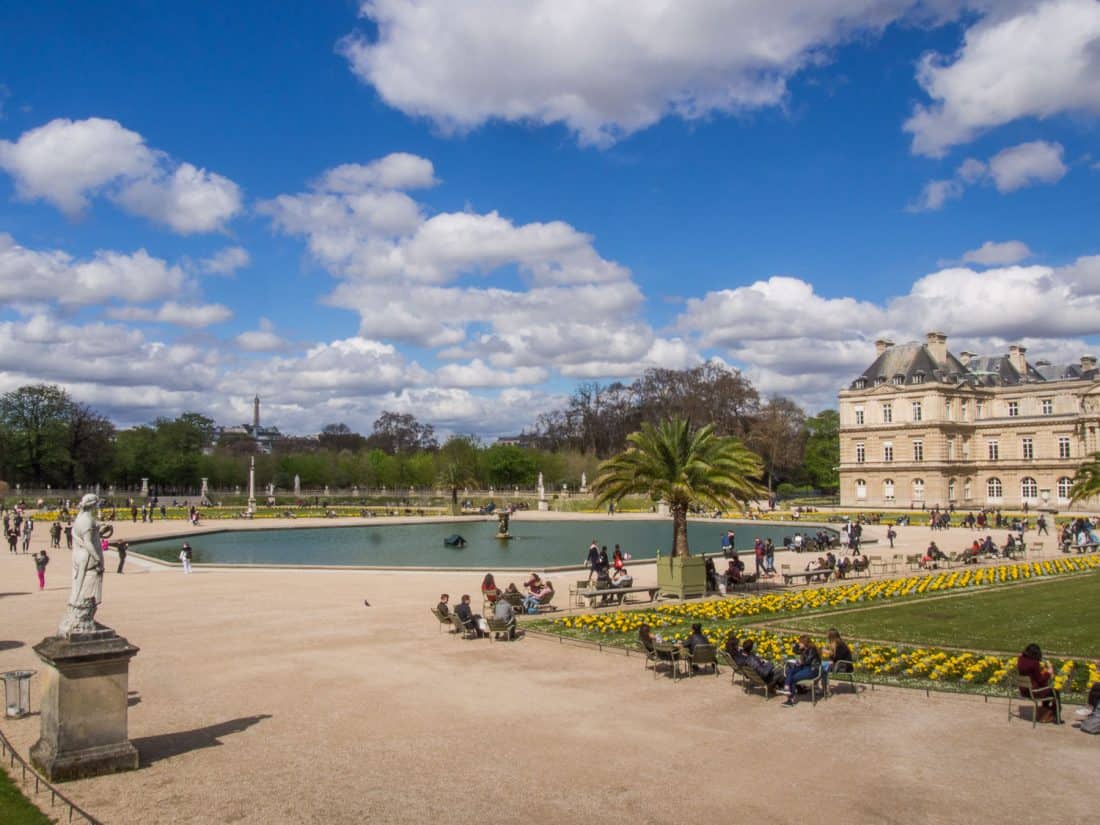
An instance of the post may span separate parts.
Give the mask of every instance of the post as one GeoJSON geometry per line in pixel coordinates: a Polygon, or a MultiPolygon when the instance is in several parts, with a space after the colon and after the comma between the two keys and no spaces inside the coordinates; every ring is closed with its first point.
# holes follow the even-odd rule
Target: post
{"type": "Polygon", "coordinates": [[[249,515],[253,515],[256,509],[255,492],[255,460],[253,455],[250,459],[249,484],[249,494],[247,511],[249,515]]]}

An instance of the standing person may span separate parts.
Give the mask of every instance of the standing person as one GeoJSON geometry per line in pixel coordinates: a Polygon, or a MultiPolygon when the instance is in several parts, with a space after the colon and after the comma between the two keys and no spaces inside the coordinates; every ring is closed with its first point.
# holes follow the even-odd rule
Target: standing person
{"type": "Polygon", "coordinates": [[[18,534],[14,528],[7,530],[6,536],[9,544],[9,549],[11,553],[17,553],[17,547],[19,538],[18,534]]]}
{"type": "Polygon", "coordinates": [[[28,552],[34,527],[34,522],[33,518],[29,517],[24,521],[22,541],[22,551],[25,555],[28,552]]]}
{"type": "Polygon", "coordinates": [[[184,542],[182,545],[179,557],[183,567],[185,574],[190,574],[192,571],[193,550],[188,542],[184,542]]]}
{"type": "Polygon", "coordinates": [[[66,542],[66,546],[68,550],[73,550],[73,527],[71,521],[65,525],[63,530],[66,542]]]}
{"type": "Polygon", "coordinates": [[[1045,534],[1049,535],[1047,526],[1047,522],[1044,514],[1040,514],[1036,522],[1037,526],[1037,535],[1041,535],[1045,534]]]}
{"type": "Polygon", "coordinates": [[[131,509],[132,523],[136,523],[137,521],[138,508],[137,508],[136,504],[132,504],[131,509]]]}
{"type": "Polygon", "coordinates": [[[128,543],[120,540],[121,541],[116,542],[116,548],[119,560],[117,571],[118,574],[122,574],[126,558],[128,547],[128,543]]]}
{"type": "Polygon", "coordinates": [[[50,545],[51,549],[60,549],[60,541],[62,530],[61,524],[59,521],[55,521],[51,526],[50,531],[50,545]]]}
{"type": "Polygon", "coordinates": [[[765,571],[765,559],[766,553],[764,543],[757,537],[754,544],[755,573],[758,578],[765,571]]]}
{"type": "Polygon", "coordinates": [[[623,553],[620,547],[620,545],[616,544],[613,552],[612,563],[615,571],[618,572],[624,570],[625,565],[625,561],[623,553]]]}
{"type": "MultiPolygon", "coordinates": [[[[893,549],[894,547],[894,541],[897,536],[897,534],[892,525],[887,529],[887,536],[889,543],[890,548],[893,549]]],[[[856,547],[856,551],[858,552],[858,547],[856,547]]]]}
{"type": "Polygon", "coordinates": [[[599,565],[599,559],[600,555],[598,542],[594,538],[588,549],[586,560],[586,565],[589,569],[589,574],[588,581],[591,582],[593,576],[596,572],[599,565]]]}
{"type": "Polygon", "coordinates": [[[45,585],[45,571],[50,559],[45,549],[33,555],[40,590],[44,589],[45,585]]]}

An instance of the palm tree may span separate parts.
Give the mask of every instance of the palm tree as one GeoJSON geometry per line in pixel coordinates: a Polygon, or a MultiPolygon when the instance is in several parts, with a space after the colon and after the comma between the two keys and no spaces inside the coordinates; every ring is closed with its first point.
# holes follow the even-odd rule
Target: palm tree
{"type": "Polygon", "coordinates": [[[721,437],[714,434],[712,424],[694,430],[688,420],[674,419],[655,426],[648,423],[627,438],[631,446],[624,452],[602,463],[593,489],[597,496],[597,507],[630,494],[643,493],[668,503],[673,519],[673,556],[689,556],[687,529],[688,508],[695,501],[721,510],[730,500],[745,504],[766,492],[758,481],[763,469],[761,459],[734,437],[721,437]]]}
{"type": "Polygon", "coordinates": [[[461,509],[458,502],[457,491],[459,487],[465,487],[476,482],[472,472],[465,466],[456,462],[451,462],[442,468],[438,482],[441,486],[451,488],[451,515],[461,515],[461,509]]]}
{"type": "Polygon", "coordinates": [[[1071,503],[1075,503],[1095,496],[1100,494],[1100,453],[1095,453],[1091,460],[1080,466],[1075,474],[1070,492],[1071,503]]]}

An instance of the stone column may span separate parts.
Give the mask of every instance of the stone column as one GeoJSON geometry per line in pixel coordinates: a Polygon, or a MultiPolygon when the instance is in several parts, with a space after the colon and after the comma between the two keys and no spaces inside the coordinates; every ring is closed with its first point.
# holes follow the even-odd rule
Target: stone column
{"type": "Polygon", "coordinates": [[[249,483],[249,492],[247,512],[254,515],[256,509],[255,492],[255,461],[254,456],[250,458],[249,483]]]}
{"type": "Polygon", "coordinates": [[[141,495],[146,497],[149,495],[148,478],[143,477],[141,480],[142,484],[141,489],[141,495]]]}
{"type": "Polygon", "coordinates": [[[51,781],[64,781],[135,769],[139,761],[138,752],[128,738],[128,673],[130,660],[139,650],[111,629],[97,624],[97,629],[89,633],[75,633],[68,637],[48,637],[33,648],[45,666],[42,672],[41,725],[40,738],[30,751],[31,763],[51,781]]]}

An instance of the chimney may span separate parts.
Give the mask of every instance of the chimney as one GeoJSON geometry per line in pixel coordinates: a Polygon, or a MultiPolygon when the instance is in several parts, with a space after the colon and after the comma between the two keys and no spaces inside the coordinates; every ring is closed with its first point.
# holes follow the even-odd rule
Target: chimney
{"type": "Polygon", "coordinates": [[[1017,344],[1009,345],[1008,352],[1009,363],[1022,375],[1026,375],[1027,367],[1025,356],[1026,348],[1017,344]]]}
{"type": "Polygon", "coordinates": [[[964,367],[968,367],[971,361],[977,354],[967,351],[963,350],[959,355],[959,359],[964,367]]]}
{"type": "Polygon", "coordinates": [[[1090,371],[1096,369],[1097,365],[1097,360],[1095,356],[1087,355],[1083,355],[1080,360],[1082,371],[1090,371]]]}
{"type": "Polygon", "coordinates": [[[875,341],[876,355],[880,355],[890,348],[894,346],[894,341],[885,338],[881,338],[875,341]]]}
{"type": "Polygon", "coordinates": [[[929,352],[936,363],[941,364],[946,363],[947,353],[946,343],[947,339],[946,335],[940,332],[927,332],[926,338],[927,342],[926,346],[929,352]]]}

